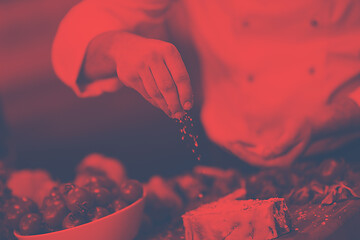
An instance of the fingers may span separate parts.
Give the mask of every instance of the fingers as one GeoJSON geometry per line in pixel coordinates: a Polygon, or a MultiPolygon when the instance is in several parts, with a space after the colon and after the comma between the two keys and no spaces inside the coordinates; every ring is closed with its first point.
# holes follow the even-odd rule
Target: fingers
{"type": "Polygon", "coordinates": [[[167,68],[164,61],[161,63],[157,62],[150,65],[151,72],[155,80],[155,82],[163,97],[167,104],[168,108],[172,114],[172,117],[176,118],[180,118],[185,114],[179,99],[178,91],[174,81],[173,80],[170,73],[167,68]]]}
{"type": "Polygon", "coordinates": [[[193,105],[193,94],[188,73],[183,62],[179,52],[174,45],[163,41],[146,39],[139,39],[143,40],[142,45],[142,50],[136,52],[137,54],[130,55],[127,61],[119,57],[117,69],[117,73],[120,80],[125,85],[134,89],[140,93],[143,97],[154,105],[159,107],[169,116],[180,119],[185,113],[185,110],[190,110],[193,105]]]}
{"type": "Polygon", "coordinates": [[[148,67],[143,69],[139,74],[142,79],[143,85],[146,91],[149,95],[151,99],[155,102],[157,106],[161,109],[170,117],[172,116],[172,112],[170,111],[166,102],[156,83],[154,78],[150,70],[148,67]]]}
{"type": "Polygon", "coordinates": [[[169,71],[176,86],[181,104],[184,110],[189,110],[192,108],[193,102],[193,94],[189,76],[180,54],[174,46],[173,48],[175,49],[170,50],[170,52],[166,55],[165,56],[165,63],[169,71]]]}
{"type": "MultiPolygon", "coordinates": [[[[149,94],[145,88],[143,84],[143,82],[142,78],[138,75],[139,76],[126,77],[122,77],[123,83],[128,87],[133,89],[139,93],[141,95],[149,102],[156,107],[160,108],[160,107],[157,103],[149,94]]],[[[165,109],[167,109],[166,107],[165,109]]]]}

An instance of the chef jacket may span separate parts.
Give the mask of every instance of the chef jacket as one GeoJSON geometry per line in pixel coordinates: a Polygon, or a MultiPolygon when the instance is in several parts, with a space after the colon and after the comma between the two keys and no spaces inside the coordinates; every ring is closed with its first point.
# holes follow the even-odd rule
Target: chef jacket
{"type": "MultiPolygon", "coordinates": [[[[275,0],[271,1],[257,0],[248,1],[234,0],[223,1],[217,0],[183,0],[187,17],[188,27],[201,60],[204,96],[201,112],[201,119],[207,134],[211,140],[252,164],[269,166],[288,164],[300,155],[301,151],[287,157],[271,161],[261,157],[266,148],[294,128],[293,122],[314,118],[327,106],[330,98],[339,89],[359,74],[360,66],[360,0],[275,0]],[[258,157],[249,158],[243,149],[258,157]]],[[[79,88],[78,78],[88,43],[96,36],[107,31],[119,30],[133,32],[144,30],[155,31],[170,17],[166,14],[174,1],[168,0],[84,0],[73,8],[61,22],[53,46],[52,58],[55,71],[61,80],[75,91],[78,96],[83,97],[97,96],[103,93],[116,91],[120,85],[117,78],[100,79],[79,88]]],[[[355,102],[359,102],[359,90],[355,90],[350,96],[355,102]]]]}

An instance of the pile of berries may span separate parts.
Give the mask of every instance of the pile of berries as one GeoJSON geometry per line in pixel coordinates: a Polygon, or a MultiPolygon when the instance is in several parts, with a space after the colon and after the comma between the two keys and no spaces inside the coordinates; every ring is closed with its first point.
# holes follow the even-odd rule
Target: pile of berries
{"type": "Polygon", "coordinates": [[[4,204],[4,221],[8,227],[17,231],[23,235],[31,235],[52,232],[70,228],[99,219],[124,208],[141,198],[143,194],[143,189],[141,184],[135,180],[126,180],[119,186],[104,174],[87,174],[84,185],[78,186],[72,183],[65,183],[53,188],[50,192],[48,196],[44,198],[42,205],[38,207],[33,201],[27,198],[10,197],[4,204]]]}

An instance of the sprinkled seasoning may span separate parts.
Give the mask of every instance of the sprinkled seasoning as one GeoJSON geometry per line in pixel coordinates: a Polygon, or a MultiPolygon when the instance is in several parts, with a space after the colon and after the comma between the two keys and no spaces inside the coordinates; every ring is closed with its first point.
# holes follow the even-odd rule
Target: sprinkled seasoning
{"type": "Polygon", "coordinates": [[[194,123],[194,122],[191,116],[187,113],[181,118],[181,119],[177,121],[180,127],[180,131],[181,139],[191,150],[194,155],[196,160],[199,161],[201,160],[201,155],[199,152],[198,135],[195,130],[194,123]]]}

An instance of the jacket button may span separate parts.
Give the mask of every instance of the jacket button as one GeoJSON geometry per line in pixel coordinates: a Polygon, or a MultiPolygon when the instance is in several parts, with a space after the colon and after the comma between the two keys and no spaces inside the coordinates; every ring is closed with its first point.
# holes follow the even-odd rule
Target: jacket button
{"type": "Polygon", "coordinates": [[[317,27],[318,25],[318,21],[314,19],[312,21],[311,19],[310,25],[313,27],[317,27]]]}
{"type": "Polygon", "coordinates": [[[309,70],[309,74],[311,75],[315,74],[315,68],[314,67],[310,67],[309,70]]]}

